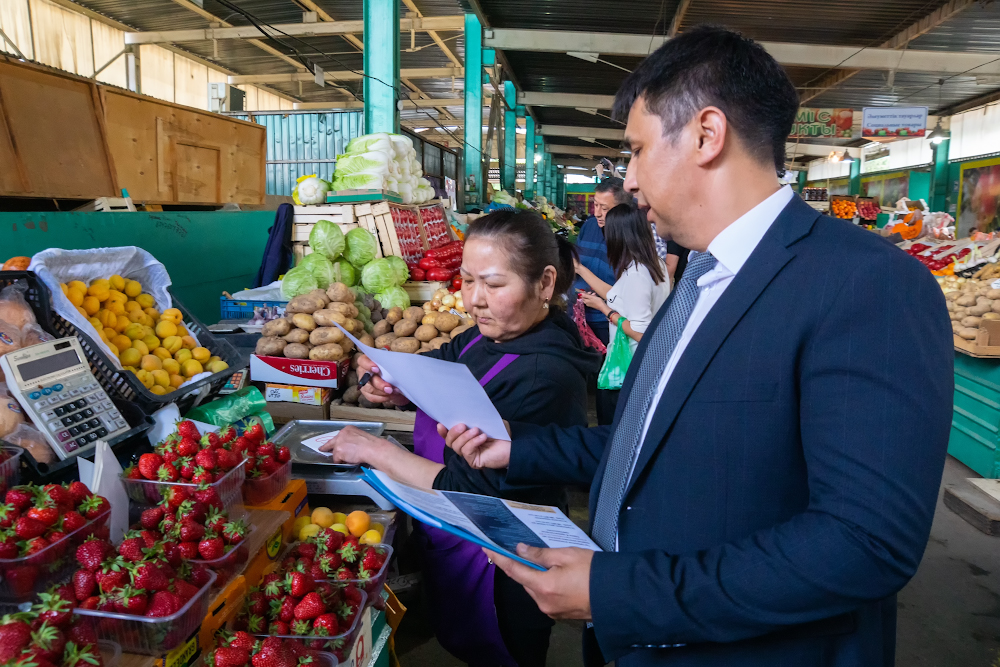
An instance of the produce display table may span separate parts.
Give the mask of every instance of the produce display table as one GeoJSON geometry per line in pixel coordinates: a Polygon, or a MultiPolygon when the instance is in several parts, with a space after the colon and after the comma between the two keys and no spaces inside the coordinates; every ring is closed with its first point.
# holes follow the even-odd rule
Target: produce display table
{"type": "Polygon", "coordinates": [[[1000,478],[1000,359],[977,358],[955,351],[955,387],[952,428],[947,452],[985,478],[993,479],[1000,478]]]}

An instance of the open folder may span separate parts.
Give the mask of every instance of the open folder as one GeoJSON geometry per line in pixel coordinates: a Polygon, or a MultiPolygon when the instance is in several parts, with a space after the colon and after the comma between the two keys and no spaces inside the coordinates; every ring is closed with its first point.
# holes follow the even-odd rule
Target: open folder
{"type": "Polygon", "coordinates": [[[515,554],[517,543],[546,548],[575,547],[599,551],[599,547],[578,527],[557,508],[523,503],[489,496],[457,492],[418,488],[394,480],[382,472],[362,468],[363,477],[373,488],[410,516],[430,526],[441,529],[539,570],[546,569],[515,554]]]}

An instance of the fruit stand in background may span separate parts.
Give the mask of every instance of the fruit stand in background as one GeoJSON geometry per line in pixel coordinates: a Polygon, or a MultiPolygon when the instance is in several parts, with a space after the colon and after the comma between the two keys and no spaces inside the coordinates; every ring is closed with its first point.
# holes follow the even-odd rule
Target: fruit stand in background
{"type": "Polygon", "coordinates": [[[830,214],[835,217],[842,219],[852,219],[856,217],[858,212],[858,208],[853,196],[845,196],[835,195],[830,198],[830,214]]]}

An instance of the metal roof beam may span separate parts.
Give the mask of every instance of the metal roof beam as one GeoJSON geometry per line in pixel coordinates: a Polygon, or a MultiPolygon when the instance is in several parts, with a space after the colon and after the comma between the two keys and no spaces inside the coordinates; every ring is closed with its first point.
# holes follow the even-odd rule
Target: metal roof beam
{"type": "Polygon", "coordinates": [[[667,33],[667,37],[674,37],[679,32],[680,26],[689,7],[692,1],[693,0],[681,0],[679,3],[667,33]]]}
{"type": "MultiPolygon", "coordinates": [[[[462,67],[463,64],[435,30],[427,30],[428,34],[435,43],[445,55],[457,67],[462,67]]],[[[423,18],[423,14],[412,0],[403,0],[405,6],[419,17],[423,18]]]]}
{"type": "MultiPolygon", "coordinates": [[[[948,74],[972,73],[977,74],[1000,74],[1000,62],[996,62],[996,53],[986,53],[903,50],[879,47],[857,49],[858,47],[778,42],[760,42],[777,61],[785,65],[855,69],[873,69],[948,74]]],[[[487,29],[483,46],[511,50],[563,53],[572,51],[607,55],[644,56],[664,42],[665,38],[646,35],[545,30],[511,29],[487,29]]]]}
{"type": "MultiPolygon", "coordinates": [[[[302,72],[298,73],[247,75],[234,75],[228,77],[228,83],[233,85],[240,84],[263,84],[284,83],[302,81],[314,81],[315,77],[312,73],[302,72]]],[[[400,69],[401,77],[416,79],[457,76],[463,76],[463,70],[459,68],[446,67],[444,68],[426,68],[400,69]]],[[[356,81],[363,79],[363,73],[351,71],[329,71],[324,73],[325,79],[330,82],[345,81],[356,81]]]]}
{"type": "Polygon", "coordinates": [[[862,148],[832,145],[807,144],[790,142],[786,144],[786,158],[793,155],[797,157],[805,156],[826,157],[832,152],[841,153],[846,152],[854,158],[860,158],[862,148]]]}
{"type": "MultiPolygon", "coordinates": [[[[589,160],[578,158],[567,158],[563,156],[554,156],[554,163],[561,167],[578,166],[592,169],[596,167],[597,161],[596,159],[589,160]]],[[[627,160],[628,156],[622,155],[621,157],[627,160]]],[[[585,173],[578,170],[577,173],[585,173]]]]}
{"type": "MultiPolygon", "coordinates": [[[[130,32],[125,34],[125,44],[153,44],[198,41],[210,41],[214,39],[249,39],[262,37],[260,30],[253,26],[229,26],[231,27],[164,31],[130,32]]],[[[290,36],[307,37],[358,34],[363,34],[364,21],[345,21],[285,24],[277,25],[272,27],[290,36]]],[[[439,17],[408,18],[400,20],[400,32],[436,30],[461,30],[464,26],[464,16],[443,16],[439,17]]],[[[173,0],[179,4],[189,4],[187,0],[173,0]]],[[[281,36],[279,32],[273,36],[281,36]]],[[[216,18],[216,22],[222,21],[216,18]]]]}
{"type": "Polygon", "coordinates": [[[529,92],[517,92],[517,104],[528,106],[553,107],[565,107],[587,109],[611,109],[614,101],[614,95],[598,95],[563,93],[529,92]]]}
{"type": "MultiPolygon", "coordinates": [[[[307,10],[316,12],[318,17],[323,21],[333,23],[337,20],[311,0],[294,0],[307,9],[307,10]]],[[[344,39],[360,50],[363,50],[363,42],[354,35],[345,35],[344,39]]]]}
{"type": "MultiPolygon", "coordinates": [[[[294,103],[294,110],[324,110],[347,109],[364,109],[363,102],[351,100],[349,101],[339,101],[294,103]]],[[[464,102],[461,98],[453,99],[434,99],[419,99],[401,100],[404,109],[444,107],[458,107],[463,106],[464,102]]],[[[440,123],[446,125],[455,124],[450,121],[440,123]]]]}
{"type": "Polygon", "coordinates": [[[581,127],[558,125],[543,125],[539,131],[542,136],[565,137],[584,137],[596,139],[619,140],[624,140],[624,130],[607,128],[585,127],[581,127]]]}
{"type": "Polygon", "coordinates": [[[626,156],[621,150],[599,146],[580,146],[562,145],[546,144],[545,147],[546,152],[553,154],[597,156],[617,158],[626,156]]]}

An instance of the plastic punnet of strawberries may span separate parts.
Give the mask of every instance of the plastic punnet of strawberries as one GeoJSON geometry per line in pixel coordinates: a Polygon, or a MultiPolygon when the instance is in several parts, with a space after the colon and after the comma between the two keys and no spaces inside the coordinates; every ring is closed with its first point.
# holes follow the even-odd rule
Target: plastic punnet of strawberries
{"type": "Polygon", "coordinates": [[[273,636],[259,639],[244,631],[230,632],[223,630],[216,634],[216,648],[206,656],[204,662],[207,667],[303,667],[307,665],[322,667],[322,663],[315,659],[315,651],[310,651],[302,643],[273,636]]]}
{"type": "Polygon", "coordinates": [[[84,483],[76,481],[67,485],[53,484],[38,486],[31,484],[15,486],[8,490],[0,507],[0,581],[8,596],[22,599],[70,564],[71,547],[89,534],[108,537],[106,522],[110,506],[104,497],[92,493],[84,483]]]}
{"type": "Polygon", "coordinates": [[[0,618],[0,664],[13,667],[103,667],[103,660],[98,645],[98,638],[93,628],[81,622],[78,616],[73,615],[74,602],[71,589],[65,585],[38,595],[39,602],[26,611],[9,614],[0,618]]]}
{"type": "Polygon", "coordinates": [[[300,636],[302,645],[310,650],[334,652],[341,661],[352,647],[348,644],[351,632],[356,629],[357,616],[364,608],[367,595],[353,584],[343,585],[328,581],[316,581],[310,576],[297,571],[286,574],[271,573],[264,576],[260,586],[249,590],[244,606],[236,620],[236,628],[257,635],[267,635],[287,637],[300,636]]]}

